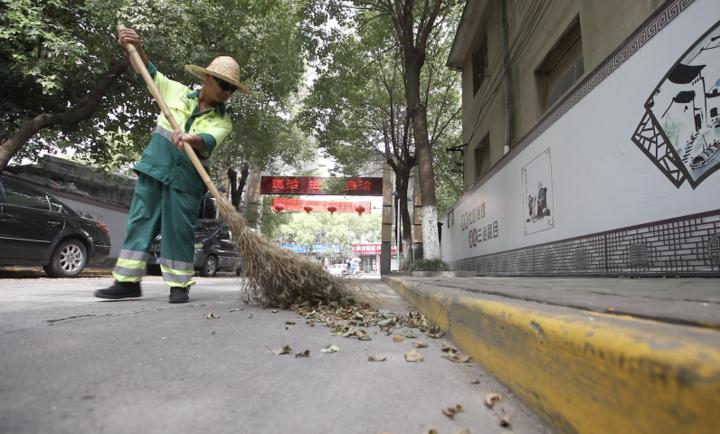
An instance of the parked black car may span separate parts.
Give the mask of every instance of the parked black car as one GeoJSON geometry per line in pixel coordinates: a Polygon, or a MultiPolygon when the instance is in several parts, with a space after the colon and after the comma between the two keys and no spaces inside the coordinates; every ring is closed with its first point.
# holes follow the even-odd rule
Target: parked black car
{"type": "Polygon", "coordinates": [[[41,265],[50,277],[73,277],[78,275],[86,265],[101,262],[108,256],[111,245],[108,226],[84,216],[49,194],[13,176],[3,174],[0,178],[0,265],[41,265]]]}
{"type": "MultiPolygon", "coordinates": [[[[217,271],[234,271],[239,274],[241,265],[241,259],[231,235],[226,225],[222,221],[215,219],[199,219],[197,225],[195,239],[194,266],[201,276],[211,277],[215,275],[217,271]]],[[[160,255],[161,236],[156,236],[150,250],[150,257],[148,261],[148,271],[154,274],[158,273],[157,259],[160,255]]]]}

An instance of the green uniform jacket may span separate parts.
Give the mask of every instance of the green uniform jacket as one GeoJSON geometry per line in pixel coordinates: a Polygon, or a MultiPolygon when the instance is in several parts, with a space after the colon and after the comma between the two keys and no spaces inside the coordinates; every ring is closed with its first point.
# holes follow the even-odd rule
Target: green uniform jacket
{"type": "MultiPolygon", "coordinates": [[[[199,91],[193,91],[185,85],[169,79],[161,73],[151,62],[147,68],[176,121],[187,133],[200,136],[203,141],[203,148],[195,152],[201,160],[207,160],[215,147],[221,143],[232,130],[232,123],[224,104],[199,114],[199,91]]],[[[133,169],[137,172],[143,173],[175,189],[200,196],[205,192],[205,186],[186,153],[179,150],[171,140],[172,126],[162,113],[158,116],[157,127],[144,151],[141,160],[133,169]]]]}

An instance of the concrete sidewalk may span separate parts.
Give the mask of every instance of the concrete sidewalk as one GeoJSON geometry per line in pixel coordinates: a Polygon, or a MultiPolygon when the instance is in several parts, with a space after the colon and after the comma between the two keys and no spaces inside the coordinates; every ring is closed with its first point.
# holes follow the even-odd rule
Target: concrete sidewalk
{"type": "Polygon", "coordinates": [[[509,386],[560,432],[603,433],[717,433],[720,422],[720,279],[625,279],[446,277],[414,277],[394,275],[385,278],[391,286],[450,335],[455,342],[476,361],[509,386]]]}

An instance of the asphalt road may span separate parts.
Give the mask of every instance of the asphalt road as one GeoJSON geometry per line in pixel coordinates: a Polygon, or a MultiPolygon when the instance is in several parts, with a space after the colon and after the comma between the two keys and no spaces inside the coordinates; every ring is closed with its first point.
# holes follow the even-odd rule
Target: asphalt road
{"type": "MultiPolygon", "coordinates": [[[[427,433],[434,427],[438,433],[535,433],[550,432],[526,407],[503,386],[472,363],[454,363],[442,357],[442,339],[430,339],[414,330],[396,330],[394,334],[415,333],[419,338],[396,342],[376,327],[368,329],[370,341],[335,336],[324,325],[310,326],[293,311],[267,309],[241,302],[239,278],[198,279],[187,305],[170,305],[160,278],[150,276],[144,283],[144,298],[134,301],[106,302],[91,297],[94,290],[112,283],[108,277],[68,279],[29,278],[4,272],[0,281],[0,433],[346,433],[427,433]],[[429,348],[416,350],[425,357],[421,363],[408,363],[403,356],[418,339],[429,342],[429,348]],[[504,398],[490,409],[483,404],[488,393],[498,393],[504,398]],[[449,419],[442,410],[460,404],[464,410],[449,419]],[[368,362],[369,353],[387,356],[385,362],[368,362]],[[289,355],[277,355],[273,351],[287,345],[293,347],[289,355]],[[341,351],[327,354],[320,350],[333,343],[341,351]],[[509,416],[510,428],[499,426],[502,414],[509,416]],[[296,358],[293,354],[309,350],[309,358],[296,358]]],[[[379,307],[401,312],[408,307],[382,283],[365,281],[376,290],[379,307]]]]}

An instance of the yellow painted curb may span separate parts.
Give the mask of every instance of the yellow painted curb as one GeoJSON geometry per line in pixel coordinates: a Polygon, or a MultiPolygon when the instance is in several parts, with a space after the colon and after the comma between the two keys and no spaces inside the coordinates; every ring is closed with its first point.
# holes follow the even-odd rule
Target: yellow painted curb
{"type": "Polygon", "coordinates": [[[415,286],[396,278],[388,278],[387,282],[399,293],[450,335],[460,348],[514,391],[560,432],[599,433],[720,433],[720,331],[690,327],[498,298],[467,295],[460,291],[415,286]]]}

